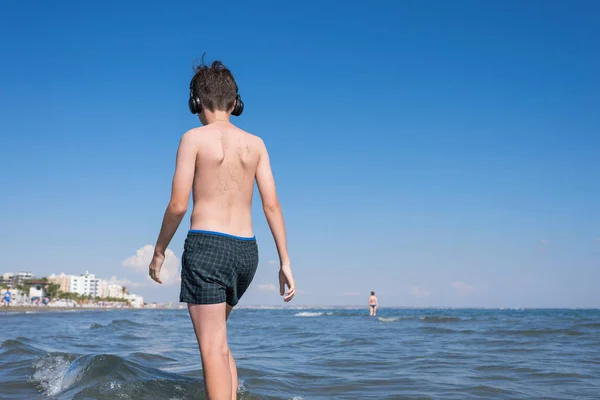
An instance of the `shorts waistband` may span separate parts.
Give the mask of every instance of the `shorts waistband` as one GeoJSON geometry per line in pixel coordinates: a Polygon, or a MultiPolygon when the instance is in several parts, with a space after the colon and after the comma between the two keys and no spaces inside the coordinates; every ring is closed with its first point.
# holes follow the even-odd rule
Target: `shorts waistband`
{"type": "Polygon", "coordinates": [[[230,238],[240,240],[251,241],[256,239],[256,237],[255,236],[249,237],[245,237],[237,236],[225,233],[212,231],[202,230],[189,230],[188,233],[191,234],[201,234],[218,236],[230,238]]]}

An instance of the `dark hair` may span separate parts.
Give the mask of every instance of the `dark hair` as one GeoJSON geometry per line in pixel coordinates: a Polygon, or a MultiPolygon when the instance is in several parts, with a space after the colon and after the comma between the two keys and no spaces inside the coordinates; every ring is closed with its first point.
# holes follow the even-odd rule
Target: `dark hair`
{"type": "Polygon", "coordinates": [[[223,111],[228,111],[232,109],[235,103],[236,97],[238,92],[238,88],[232,73],[221,61],[215,61],[209,66],[204,63],[204,56],[203,54],[201,63],[194,68],[195,72],[191,84],[191,94],[199,98],[203,107],[212,112],[216,110],[223,111]]]}
{"type": "Polygon", "coordinates": [[[371,295],[375,295],[375,292],[373,291],[371,291],[371,295]]]}

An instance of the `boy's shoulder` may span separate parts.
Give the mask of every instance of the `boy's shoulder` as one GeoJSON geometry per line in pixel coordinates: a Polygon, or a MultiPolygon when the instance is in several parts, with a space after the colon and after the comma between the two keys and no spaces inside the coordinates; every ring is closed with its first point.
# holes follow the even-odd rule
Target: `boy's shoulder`
{"type": "MultiPolygon", "coordinates": [[[[209,125],[191,128],[182,135],[182,141],[191,142],[195,142],[213,138],[212,137],[215,132],[221,131],[219,128],[209,125]]],[[[235,126],[234,128],[235,133],[243,135],[246,139],[251,141],[254,144],[259,147],[265,147],[265,144],[262,138],[257,135],[253,134],[235,126]]]]}

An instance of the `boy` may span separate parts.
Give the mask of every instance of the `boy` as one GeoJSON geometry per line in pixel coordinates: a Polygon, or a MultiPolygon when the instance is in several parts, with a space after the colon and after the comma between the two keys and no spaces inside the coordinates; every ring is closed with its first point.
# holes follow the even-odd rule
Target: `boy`
{"type": "Polygon", "coordinates": [[[234,126],[230,121],[231,114],[240,115],[244,108],[233,75],[221,62],[215,61],[211,66],[200,65],[190,83],[189,107],[191,112],[198,115],[203,126],[184,133],[179,145],[170,201],[166,211],[149,270],[151,278],[161,284],[159,275],[165,256],[165,251],[187,210],[190,193],[193,189],[193,208],[191,218],[191,228],[185,242],[182,260],[180,301],[187,302],[201,354],[206,391],[208,400],[236,399],[238,385],[237,370],[227,342],[226,321],[231,311],[251,283],[258,264],[258,250],[252,227],[251,212],[252,197],[255,179],[263,204],[263,209],[275,241],[280,261],[279,281],[281,294],[287,303],[295,296],[295,285],[287,249],[285,227],[267,151],[262,140],[234,126]]]}

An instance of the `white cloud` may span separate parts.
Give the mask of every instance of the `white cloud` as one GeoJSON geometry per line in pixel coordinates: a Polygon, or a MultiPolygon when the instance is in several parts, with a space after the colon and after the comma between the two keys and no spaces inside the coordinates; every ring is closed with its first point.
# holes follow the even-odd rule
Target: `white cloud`
{"type": "MultiPolygon", "coordinates": [[[[154,245],[145,245],[145,246],[137,250],[135,255],[130,257],[123,261],[122,265],[125,267],[130,268],[138,272],[146,274],[147,279],[151,279],[148,275],[149,265],[152,260],[154,249],[154,245]]],[[[160,274],[161,281],[165,284],[172,284],[181,281],[178,272],[179,259],[177,258],[172,250],[168,249],[165,252],[165,259],[160,274]]]]}
{"type": "Polygon", "coordinates": [[[450,284],[454,289],[455,289],[457,294],[462,296],[470,294],[476,291],[475,287],[464,282],[460,281],[455,281],[450,284]]]}
{"type": "Polygon", "coordinates": [[[129,288],[135,288],[145,286],[145,284],[143,283],[130,281],[130,280],[123,279],[119,279],[115,276],[112,276],[107,282],[116,284],[129,288]]]}
{"type": "Polygon", "coordinates": [[[549,242],[549,240],[547,239],[543,239],[542,241],[541,239],[541,244],[543,245],[547,245],[549,242]]]}
{"type": "Polygon", "coordinates": [[[425,297],[430,295],[430,291],[429,291],[418,286],[414,286],[416,287],[412,287],[410,294],[416,297],[425,297]]]}
{"type": "Polygon", "coordinates": [[[360,296],[360,292],[344,292],[343,294],[346,296],[360,296]]]}
{"type": "Polygon", "coordinates": [[[273,265],[277,264],[278,263],[274,260],[270,260],[269,259],[268,264],[273,265]]]}
{"type": "Polygon", "coordinates": [[[259,291],[268,292],[276,292],[278,291],[277,287],[273,284],[259,284],[258,283],[257,288],[259,291]]]}

